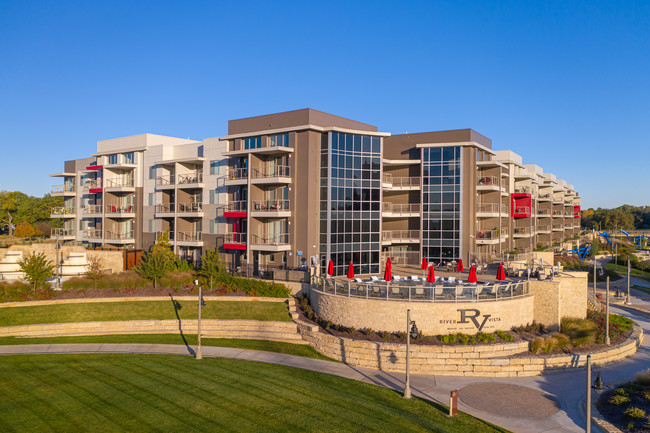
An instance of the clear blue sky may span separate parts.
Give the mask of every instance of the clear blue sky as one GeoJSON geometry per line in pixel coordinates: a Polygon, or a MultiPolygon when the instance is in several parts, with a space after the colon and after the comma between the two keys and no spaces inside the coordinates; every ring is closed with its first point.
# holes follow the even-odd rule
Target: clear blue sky
{"type": "Polygon", "coordinates": [[[95,151],[97,140],[147,132],[196,139],[226,135],[228,119],[310,107],[377,125],[381,131],[395,133],[472,128],[492,139],[494,149],[509,149],[573,184],[583,198],[583,208],[650,204],[650,2],[540,1],[310,2],[262,1],[258,2],[0,1],[0,190],[20,190],[40,197],[59,181],[47,175],[62,170],[64,160],[84,157],[95,151]]]}

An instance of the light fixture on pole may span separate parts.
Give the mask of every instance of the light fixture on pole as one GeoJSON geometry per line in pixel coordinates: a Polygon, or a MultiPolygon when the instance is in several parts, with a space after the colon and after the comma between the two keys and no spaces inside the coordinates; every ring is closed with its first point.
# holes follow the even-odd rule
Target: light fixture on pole
{"type": "Polygon", "coordinates": [[[419,335],[419,331],[414,320],[413,322],[410,317],[410,308],[407,311],[407,337],[406,360],[406,376],[405,387],[404,391],[403,398],[407,399],[411,399],[410,378],[410,338],[415,338],[419,335]]]}

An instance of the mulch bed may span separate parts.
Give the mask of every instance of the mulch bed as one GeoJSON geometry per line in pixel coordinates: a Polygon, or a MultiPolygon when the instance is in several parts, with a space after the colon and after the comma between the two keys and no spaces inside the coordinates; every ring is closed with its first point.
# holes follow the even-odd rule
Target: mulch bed
{"type": "Polygon", "coordinates": [[[607,421],[626,433],[650,433],[650,386],[639,385],[631,382],[603,393],[596,404],[600,413],[607,421]],[[610,399],[617,395],[618,389],[623,389],[631,401],[618,406],[610,403],[610,399]],[[645,417],[639,419],[635,419],[625,414],[626,409],[633,407],[638,408],[645,411],[645,417]]]}

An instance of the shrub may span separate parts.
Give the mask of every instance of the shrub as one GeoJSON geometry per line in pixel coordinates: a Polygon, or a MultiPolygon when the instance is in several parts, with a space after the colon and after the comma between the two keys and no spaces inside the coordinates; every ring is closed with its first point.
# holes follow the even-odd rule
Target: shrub
{"type": "Polygon", "coordinates": [[[370,328],[364,328],[362,331],[363,334],[367,336],[374,334],[374,330],[373,330],[370,328]]]}
{"type": "Polygon", "coordinates": [[[572,344],[569,338],[569,337],[564,334],[559,333],[555,335],[554,336],[556,340],[556,345],[557,349],[563,350],[564,349],[570,348],[572,344]]]}
{"type": "Polygon", "coordinates": [[[515,340],[514,339],[513,335],[503,332],[505,331],[498,330],[500,331],[496,331],[496,335],[502,340],[507,342],[511,342],[515,340]]]}
{"type": "Polygon", "coordinates": [[[494,334],[490,334],[482,332],[479,332],[475,337],[477,341],[484,343],[495,342],[496,340],[496,335],[494,334]]]}
{"type": "Polygon", "coordinates": [[[352,327],[348,327],[346,331],[347,331],[347,333],[351,335],[355,333],[356,332],[356,328],[352,327]]]}
{"type": "Polygon", "coordinates": [[[443,335],[439,337],[441,338],[439,338],[441,342],[451,344],[455,343],[457,340],[457,335],[452,333],[453,334],[443,335]]]}
{"type": "Polygon", "coordinates": [[[194,270],[195,268],[194,264],[188,261],[181,258],[176,257],[174,260],[173,264],[176,271],[183,272],[190,272],[194,270]]]}
{"type": "Polygon", "coordinates": [[[542,338],[535,338],[530,344],[530,350],[533,354],[537,354],[543,350],[544,346],[544,339],[542,338]]]}
{"type": "Polygon", "coordinates": [[[463,333],[458,333],[457,336],[457,338],[460,344],[465,345],[467,345],[470,341],[470,336],[463,333]]]}
{"type": "Polygon", "coordinates": [[[552,352],[553,351],[557,348],[557,339],[554,337],[548,337],[543,340],[543,350],[548,353],[552,352]]]}
{"type": "Polygon", "coordinates": [[[643,410],[639,408],[635,407],[631,407],[627,409],[626,409],[624,413],[629,417],[636,419],[642,418],[645,417],[646,412],[643,410]]]}
{"type": "Polygon", "coordinates": [[[629,396],[629,394],[627,390],[625,388],[621,387],[620,388],[616,388],[614,391],[614,394],[624,396],[629,396]]]}
{"type": "Polygon", "coordinates": [[[396,333],[396,336],[400,339],[405,339],[407,335],[408,334],[404,331],[400,331],[396,333]]]}
{"type": "Polygon", "coordinates": [[[259,296],[270,297],[289,298],[291,293],[287,286],[280,283],[263,281],[235,276],[225,273],[219,273],[213,280],[214,285],[218,289],[224,290],[226,293],[240,291],[245,293],[250,296],[259,296]]]}
{"type": "Polygon", "coordinates": [[[25,275],[26,278],[32,285],[35,293],[37,285],[41,285],[51,277],[53,276],[54,266],[51,261],[47,259],[44,253],[39,253],[33,252],[18,260],[18,262],[20,269],[25,275]]]}
{"type": "Polygon", "coordinates": [[[561,322],[561,332],[569,338],[574,346],[579,347],[585,344],[594,343],[596,340],[598,328],[596,323],[589,319],[567,318],[563,318],[561,322]]]}
{"type": "Polygon", "coordinates": [[[630,398],[625,396],[619,395],[614,395],[609,399],[609,403],[616,406],[619,406],[627,404],[630,402],[630,398]]]}
{"type": "Polygon", "coordinates": [[[644,370],[646,371],[639,372],[635,375],[634,379],[634,383],[638,384],[639,385],[650,387],[650,370],[644,370]]]}
{"type": "Polygon", "coordinates": [[[541,333],[545,332],[545,326],[542,324],[534,321],[531,323],[529,323],[524,326],[514,327],[511,329],[515,332],[519,334],[524,333],[541,333]]]}
{"type": "MultiPolygon", "coordinates": [[[[610,323],[609,334],[611,340],[612,339],[621,334],[626,332],[632,328],[633,321],[631,319],[613,314],[609,314],[610,323]]],[[[605,330],[606,326],[605,313],[592,311],[588,311],[587,318],[596,324],[597,328],[595,338],[595,342],[602,345],[605,341],[605,330]]]]}
{"type": "Polygon", "coordinates": [[[381,333],[380,331],[380,336],[384,342],[387,342],[391,335],[391,333],[390,332],[382,331],[381,333]]]}
{"type": "Polygon", "coordinates": [[[97,286],[97,281],[103,276],[104,272],[104,267],[102,257],[94,255],[96,256],[90,256],[87,260],[88,264],[84,276],[89,279],[93,281],[95,289],[97,286]]]}

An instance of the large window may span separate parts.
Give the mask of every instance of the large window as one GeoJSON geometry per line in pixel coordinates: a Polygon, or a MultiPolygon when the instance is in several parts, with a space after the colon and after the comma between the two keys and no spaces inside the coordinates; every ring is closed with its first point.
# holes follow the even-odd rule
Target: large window
{"type": "Polygon", "coordinates": [[[133,164],[135,163],[134,156],[134,152],[124,153],[124,163],[127,164],[133,164]]]}
{"type": "Polygon", "coordinates": [[[422,253],[429,261],[440,262],[438,261],[456,260],[460,258],[461,234],[461,189],[462,185],[461,164],[461,155],[462,147],[448,147],[426,148],[422,149],[423,185],[422,193],[423,205],[422,232],[423,230],[422,253]]]}
{"type": "Polygon", "coordinates": [[[116,154],[112,154],[114,155],[109,155],[107,156],[108,164],[117,164],[118,159],[118,155],[116,154]]]}
{"type": "Polygon", "coordinates": [[[273,135],[270,136],[270,147],[289,147],[289,135],[290,134],[286,133],[285,134],[281,134],[273,135]]]}
{"type": "Polygon", "coordinates": [[[321,148],[321,178],[320,249],[323,260],[322,265],[325,272],[329,259],[333,261],[336,275],[345,275],[351,261],[357,274],[379,273],[380,251],[381,247],[380,234],[381,208],[381,137],[375,137],[332,132],[321,148]]]}
{"type": "Polygon", "coordinates": [[[261,148],[261,137],[252,137],[248,138],[245,138],[243,141],[244,145],[244,149],[252,149],[261,148]]]}
{"type": "Polygon", "coordinates": [[[220,162],[219,160],[214,160],[210,161],[210,174],[213,175],[219,174],[219,170],[220,162]]]}

